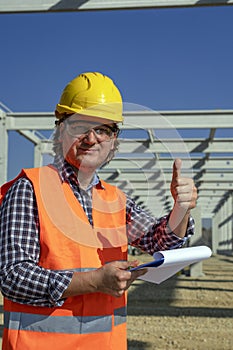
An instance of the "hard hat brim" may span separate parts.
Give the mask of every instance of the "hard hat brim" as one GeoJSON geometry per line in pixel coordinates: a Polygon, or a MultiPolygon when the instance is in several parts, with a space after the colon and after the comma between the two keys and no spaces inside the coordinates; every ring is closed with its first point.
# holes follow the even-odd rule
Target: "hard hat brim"
{"type": "Polygon", "coordinates": [[[107,103],[105,104],[99,104],[92,106],[88,108],[79,108],[69,107],[65,105],[57,104],[56,109],[57,113],[58,112],[57,116],[59,120],[65,114],[75,114],[75,113],[88,116],[91,116],[107,120],[110,120],[116,123],[123,123],[124,117],[123,119],[122,110],[122,104],[120,103],[107,103]]]}

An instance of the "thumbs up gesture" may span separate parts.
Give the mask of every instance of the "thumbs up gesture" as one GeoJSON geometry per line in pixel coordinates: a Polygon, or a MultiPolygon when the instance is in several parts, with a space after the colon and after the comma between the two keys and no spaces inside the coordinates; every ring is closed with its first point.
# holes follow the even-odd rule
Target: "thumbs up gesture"
{"type": "Polygon", "coordinates": [[[171,193],[174,200],[174,206],[170,215],[169,222],[169,227],[177,236],[181,237],[185,236],[190,214],[190,210],[196,206],[197,194],[197,190],[192,179],[181,176],[181,171],[182,163],[181,159],[176,159],[173,164],[173,172],[172,179],[170,187],[171,193]]]}
{"type": "Polygon", "coordinates": [[[196,206],[197,194],[197,190],[192,179],[190,178],[182,177],[181,175],[181,171],[182,163],[181,159],[178,158],[174,161],[173,166],[173,172],[171,184],[170,189],[171,189],[171,193],[175,202],[175,205],[179,207],[184,209],[189,210],[195,207],[196,206]]]}

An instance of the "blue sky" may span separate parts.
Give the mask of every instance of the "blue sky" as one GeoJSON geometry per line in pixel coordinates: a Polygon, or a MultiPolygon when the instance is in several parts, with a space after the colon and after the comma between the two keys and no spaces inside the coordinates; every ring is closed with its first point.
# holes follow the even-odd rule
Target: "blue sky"
{"type": "MultiPolygon", "coordinates": [[[[233,109],[233,6],[217,7],[181,8],[165,9],[85,12],[0,15],[1,62],[0,67],[0,101],[16,112],[36,111],[47,112],[53,111],[63,89],[67,82],[83,71],[100,71],[112,77],[119,87],[126,102],[135,103],[156,110],[205,109],[233,109]]],[[[9,178],[15,176],[22,167],[32,166],[33,153],[30,143],[15,133],[11,133],[9,153],[9,178]]]]}

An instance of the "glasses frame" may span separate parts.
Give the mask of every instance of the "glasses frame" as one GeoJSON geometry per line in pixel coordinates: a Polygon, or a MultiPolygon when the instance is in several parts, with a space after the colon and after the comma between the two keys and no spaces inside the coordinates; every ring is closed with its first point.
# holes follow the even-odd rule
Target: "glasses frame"
{"type": "Polygon", "coordinates": [[[97,140],[100,142],[110,142],[114,137],[118,135],[118,132],[119,130],[117,126],[111,126],[107,124],[102,124],[91,127],[91,128],[84,132],[79,134],[72,134],[74,133],[70,132],[69,125],[71,125],[79,121],[73,120],[69,120],[67,119],[63,121],[65,125],[67,133],[72,137],[76,138],[78,139],[87,137],[91,131],[95,136],[96,140],[97,140]],[[108,134],[100,135],[97,134],[95,129],[98,129],[103,128],[103,127],[108,129],[111,133],[112,134],[108,137],[104,138],[102,136],[109,136],[107,135],[108,134]]]}

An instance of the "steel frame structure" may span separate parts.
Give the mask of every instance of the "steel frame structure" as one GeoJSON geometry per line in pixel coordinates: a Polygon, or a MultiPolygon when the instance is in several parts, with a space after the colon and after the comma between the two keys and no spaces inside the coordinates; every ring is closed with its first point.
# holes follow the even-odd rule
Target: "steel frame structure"
{"type": "MultiPolygon", "coordinates": [[[[183,173],[188,176],[192,176],[198,188],[198,206],[201,210],[201,217],[213,219],[213,231],[217,238],[222,235],[221,242],[222,250],[232,249],[233,180],[233,110],[193,110],[191,111],[132,111],[124,113],[125,121],[119,138],[120,144],[118,152],[113,160],[99,171],[101,178],[117,186],[135,198],[138,203],[154,214],[161,214],[171,209],[172,205],[169,189],[172,172],[172,165],[175,158],[180,157],[183,161],[183,173]],[[228,129],[232,130],[232,137],[219,137],[217,131],[228,129]],[[207,136],[197,136],[204,131],[207,136]],[[182,131],[186,136],[182,137],[182,131]]],[[[15,130],[33,143],[34,147],[34,166],[42,166],[44,154],[52,154],[52,142],[37,131],[54,129],[54,113],[6,113],[1,110],[0,129],[0,146],[2,151],[0,157],[1,170],[0,175],[0,182],[3,183],[7,178],[7,166],[8,132],[15,130]]],[[[220,241],[214,239],[215,250],[219,250],[220,241]]]]}

